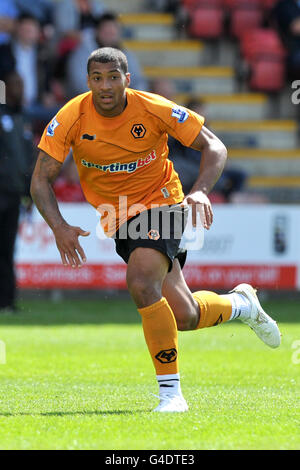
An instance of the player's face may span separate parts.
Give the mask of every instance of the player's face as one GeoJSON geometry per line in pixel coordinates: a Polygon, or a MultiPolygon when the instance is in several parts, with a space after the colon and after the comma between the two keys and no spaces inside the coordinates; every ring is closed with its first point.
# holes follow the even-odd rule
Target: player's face
{"type": "Polygon", "coordinates": [[[112,117],[122,113],[126,105],[126,93],[125,89],[130,85],[130,74],[125,74],[117,63],[112,62],[110,63],[101,63],[92,61],[90,65],[90,70],[88,76],[88,85],[93,94],[93,102],[98,113],[107,117],[112,117]]]}

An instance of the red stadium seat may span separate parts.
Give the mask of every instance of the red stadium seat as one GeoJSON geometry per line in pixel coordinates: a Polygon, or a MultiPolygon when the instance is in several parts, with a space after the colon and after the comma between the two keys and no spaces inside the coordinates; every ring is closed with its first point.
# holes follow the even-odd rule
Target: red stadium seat
{"type": "Polygon", "coordinates": [[[248,65],[250,72],[249,87],[253,90],[267,92],[278,92],[284,87],[285,81],[285,58],[286,52],[282,44],[277,31],[270,28],[261,28],[246,32],[242,35],[241,42],[241,55],[248,65]]]}
{"type": "Polygon", "coordinates": [[[223,33],[224,27],[224,12],[223,8],[219,7],[203,7],[205,6],[196,8],[191,16],[191,21],[189,27],[189,33],[192,37],[196,38],[209,39],[216,39],[220,37],[223,33]]]}
{"type": "Polygon", "coordinates": [[[182,0],[182,5],[188,10],[192,10],[196,8],[198,3],[198,0],[182,0]]]}
{"type": "Polygon", "coordinates": [[[263,13],[262,9],[255,7],[250,7],[252,6],[246,7],[242,6],[239,8],[235,8],[231,11],[230,24],[230,32],[233,37],[237,38],[241,38],[245,31],[257,28],[262,25],[263,19],[263,13]]]}
{"type": "Polygon", "coordinates": [[[242,35],[241,40],[241,54],[243,58],[250,62],[253,60],[257,59],[258,56],[266,55],[282,59],[285,57],[286,53],[279,36],[276,30],[269,28],[259,28],[251,31],[247,31],[242,35]]]}
{"type": "Polygon", "coordinates": [[[224,8],[231,9],[233,5],[234,0],[223,0],[223,4],[224,8]]]}
{"type": "Polygon", "coordinates": [[[251,63],[251,76],[249,82],[249,86],[253,91],[268,92],[278,92],[282,90],[285,84],[285,65],[283,61],[269,58],[271,59],[260,59],[255,62],[251,63]]]}

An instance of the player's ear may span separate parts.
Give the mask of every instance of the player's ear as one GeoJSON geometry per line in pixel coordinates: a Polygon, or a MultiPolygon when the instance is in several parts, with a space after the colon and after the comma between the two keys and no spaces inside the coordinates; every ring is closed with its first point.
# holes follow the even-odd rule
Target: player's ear
{"type": "Polygon", "coordinates": [[[89,74],[87,74],[87,85],[90,90],[91,90],[90,81],[89,74]]]}
{"type": "Polygon", "coordinates": [[[130,83],[130,79],[131,77],[130,73],[126,73],[126,87],[129,87],[130,83]]]}

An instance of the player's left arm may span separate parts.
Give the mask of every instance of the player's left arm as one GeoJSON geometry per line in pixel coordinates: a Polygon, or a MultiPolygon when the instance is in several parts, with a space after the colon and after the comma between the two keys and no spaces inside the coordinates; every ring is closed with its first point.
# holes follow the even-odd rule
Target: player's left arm
{"type": "Polygon", "coordinates": [[[227,159],[227,150],[225,146],[217,136],[213,134],[210,130],[203,126],[200,132],[190,147],[201,152],[201,160],[198,178],[195,182],[189,194],[186,195],[184,202],[192,206],[193,225],[196,225],[196,215],[199,211],[203,226],[207,229],[209,229],[213,221],[213,213],[211,204],[207,196],[221,175],[227,159]]]}

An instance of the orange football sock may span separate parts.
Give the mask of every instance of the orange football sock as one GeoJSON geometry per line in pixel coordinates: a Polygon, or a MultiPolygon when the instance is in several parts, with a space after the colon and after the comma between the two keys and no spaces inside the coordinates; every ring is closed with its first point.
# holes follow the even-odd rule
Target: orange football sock
{"type": "Polygon", "coordinates": [[[178,335],[176,321],[171,308],[165,298],[161,298],[159,301],[149,306],[138,309],[139,313],[141,314],[144,333],[145,338],[157,375],[176,374],[178,373],[178,360],[177,356],[178,352],[178,335]]]}
{"type": "Polygon", "coordinates": [[[222,296],[210,291],[199,291],[194,293],[193,292],[193,296],[198,303],[200,308],[200,319],[196,329],[199,329],[214,326],[227,321],[230,319],[232,311],[232,305],[230,300],[226,296],[222,296]]]}

